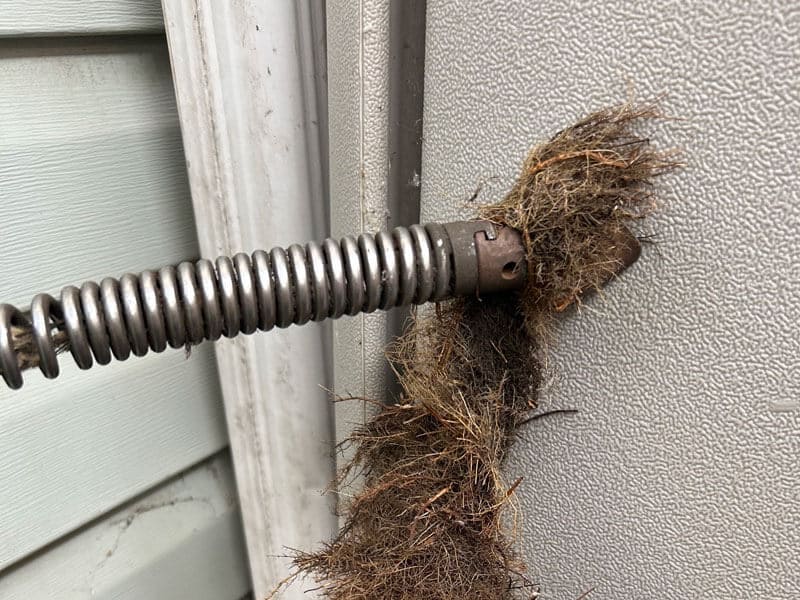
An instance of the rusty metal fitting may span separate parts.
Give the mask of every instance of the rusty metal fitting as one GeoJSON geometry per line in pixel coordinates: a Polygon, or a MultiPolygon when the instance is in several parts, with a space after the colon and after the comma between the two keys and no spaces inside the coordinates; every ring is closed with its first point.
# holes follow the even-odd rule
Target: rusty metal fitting
{"type": "Polygon", "coordinates": [[[502,292],[519,289],[525,285],[527,273],[527,268],[523,243],[521,234],[512,228],[501,226],[496,226],[494,239],[477,232],[475,238],[476,243],[478,270],[478,294],[502,292]]]}
{"type": "Polygon", "coordinates": [[[457,296],[485,294],[519,289],[524,286],[526,279],[525,254],[521,236],[518,232],[510,228],[496,225],[488,221],[451,222],[443,225],[450,240],[454,269],[453,294],[457,296]]]}

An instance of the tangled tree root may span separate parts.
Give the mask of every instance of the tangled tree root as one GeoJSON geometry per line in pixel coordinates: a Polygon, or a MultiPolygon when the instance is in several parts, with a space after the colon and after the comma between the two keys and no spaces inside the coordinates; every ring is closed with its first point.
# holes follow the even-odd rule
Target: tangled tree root
{"type": "Polygon", "coordinates": [[[620,270],[620,249],[617,243],[627,237],[627,226],[631,221],[644,218],[656,208],[653,179],[677,167],[676,152],[661,152],[652,147],[649,139],[637,136],[633,129],[639,122],[662,117],[656,104],[635,105],[625,104],[593,113],[532,150],[525,161],[520,177],[508,195],[499,203],[482,207],[478,212],[481,217],[520,230],[523,235],[530,270],[526,289],[520,297],[520,307],[533,334],[545,334],[553,313],[561,311],[588,291],[598,290],[620,270]]]}
{"type": "Polygon", "coordinates": [[[355,445],[355,455],[340,475],[342,482],[356,474],[363,475],[363,489],[345,506],[345,524],[336,538],[317,552],[295,554],[297,574],[308,574],[318,581],[323,595],[333,600],[442,600],[531,598],[536,593],[524,575],[524,563],[512,548],[513,532],[505,513],[519,480],[506,481],[501,469],[517,426],[535,406],[541,379],[541,348],[552,316],[584,293],[601,286],[622,267],[618,242],[628,223],[649,213],[654,206],[652,179],[676,166],[672,155],[653,150],[648,140],[636,136],[632,129],[638,122],[660,116],[655,105],[623,105],[594,113],[531,151],[515,186],[502,202],[479,209],[479,216],[521,230],[526,245],[529,281],[525,291],[509,296],[454,300],[438,307],[436,314],[416,319],[389,354],[403,389],[400,403],[381,407],[379,413],[344,442],[355,445]]]}
{"type": "MultiPolygon", "coordinates": [[[[40,363],[40,355],[37,349],[33,333],[32,327],[28,326],[24,327],[16,326],[11,326],[11,342],[18,360],[18,365],[22,371],[38,367],[40,363]]],[[[62,330],[58,330],[52,334],[53,346],[57,354],[64,352],[69,346],[68,334],[62,330]]],[[[30,321],[30,313],[26,311],[25,315],[26,321],[30,321]]]]}

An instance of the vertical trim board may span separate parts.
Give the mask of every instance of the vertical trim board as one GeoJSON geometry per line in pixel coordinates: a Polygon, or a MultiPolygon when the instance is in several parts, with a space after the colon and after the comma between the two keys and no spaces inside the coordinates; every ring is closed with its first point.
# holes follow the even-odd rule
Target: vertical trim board
{"type": "MultiPolygon", "coordinates": [[[[288,0],[266,3],[248,0],[230,4],[204,0],[162,0],[202,256],[209,257],[323,238],[327,229],[320,122],[326,108],[320,105],[320,61],[306,40],[318,40],[319,19],[324,17],[324,4],[319,0],[302,7],[288,0]]],[[[265,596],[289,572],[286,547],[308,548],[333,534],[335,523],[330,500],[321,494],[333,476],[331,411],[327,393],[329,326],[310,323],[301,327],[221,341],[217,346],[217,357],[256,598],[265,596]]],[[[286,595],[289,599],[310,597],[299,588],[286,595]]]]}

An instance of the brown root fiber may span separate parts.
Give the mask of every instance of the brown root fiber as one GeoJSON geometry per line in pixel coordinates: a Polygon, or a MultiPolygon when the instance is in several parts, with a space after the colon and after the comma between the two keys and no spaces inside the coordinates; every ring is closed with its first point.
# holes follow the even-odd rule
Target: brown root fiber
{"type": "Polygon", "coordinates": [[[535,406],[542,375],[541,347],[551,316],[586,292],[600,287],[621,268],[619,239],[627,234],[626,224],[649,213],[654,205],[652,178],[677,166],[670,154],[653,150],[648,140],[636,136],[632,129],[642,121],[660,116],[655,105],[625,105],[595,112],[532,150],[513,189],[501,202],[479,209],[480,217],[521,230],[526,245],[529,277],[527,288],[520,294],[452,301],[438,307],[435,315],[417,318],[389,354],[403,387],[399,404],[383,406],[372,420],[355,431],[346,443],[355,445],[354,459],[342,469],[341,481],[363,474],[363,488],[344,507],[345,524],[336,538],[317,552],[295,554],[297,574],[308,574],[317,581],[324,596],[335,600],[441,600],[530,598],[536,594],[523,574],[524,563],[513,548],[514,528],[507,510],[519,480],[505,480],[501,469],[517,427],[535,406]]]}
{"type": "Polygon", "coordinates": [[[353,434],[350,441],[356,445],[355,459],[344,469],[343,478],[359,468],[366,485],[348,507],[347,522],[336,541],[318,554],[299,554],[295,559],[299,569],[321,575],[321,584],[330,599],[503,598],[510,585],[510,573],[520,572],[524,566],[516,559],[499,517],[512,491],[503,482],[500,468],[519,415],[529,410],[531,393],[540,382],[529,339],[518,324],[513,300],[489,299],[482,303],[473,300],[452,302],[434,319],[420,319],[399,342],[393,353],[394,364],[402,373],[403,403],[384,407],[375,418],[353,434]]]}
{"type": "Polygon", "coordinates": [[[628,235],[627,225],[650,214],[655,207],[653,178],[677,167],[674,152],[660,152],[651,146],[649,139],[636,136],[634,128],[639,122],[661,117],[657,104],[634,105],[630,103],[595,112],[533,149],[526,159],[520,177],[508,195],[499,203],[481,207],[479,217],[521,230],[526,248],[529,271],[527,286],[520,303],[532,332],[543,334],[554,312],[559,312],[588,292],[598,290],[621,269],[621,243],[628,235]]]}
{"type": "MultiPolygon", "coordinates": [[[[21,370],[26,370],[38,367],[40,363],[40,356],[36,346],[32,328],[28,326],[24,327],[16,326],[11,326],[11,343],[17,357],[17,361],[21,370]]],[[[55,329],[51,334],[54,348],[58,354],[64,351],[68,348],[68,337],[65,331],[55,329]]],[[[26,318],[29,320],[30,315],[26,313],[26,318]]]]}

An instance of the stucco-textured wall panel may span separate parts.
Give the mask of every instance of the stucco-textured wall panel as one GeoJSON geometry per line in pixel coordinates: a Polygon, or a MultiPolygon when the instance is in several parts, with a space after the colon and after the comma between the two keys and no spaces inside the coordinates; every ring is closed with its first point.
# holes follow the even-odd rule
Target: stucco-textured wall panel
{"type": "Polygon", "coordinates": [[[423,220],[450,219],[469,213],[463,202],[483,180],[480,202],[500,197],[511,185],[528,147],[590,110],[624,98],[631,82],[640,98],[668,92],[664,108],[685,120],[657,124],[654,136],[664,145],[686,149],[688,168],[664,181],[668,207],[650,226],[659,244],[647,247],[642,260],[609,289],[605,300],[594,298],[582,315],[571,314],[563,321],[552,359],[557,376],[547,390],[541,408],[578,408],[579,414],[537,420],[522,432],[508,468],[509,477],[526,476],[519,493],[524,523],[519,535],[531,566],[531,578],[542,585],[543,598],[569,600],[594,587],[591,598],[796,598],[800,583],[800,343],[796,324],[800,307],[800,173],[800,8],[793,2],[596,3],[443,0],[429,2],[423,171],[423,220]]]}

